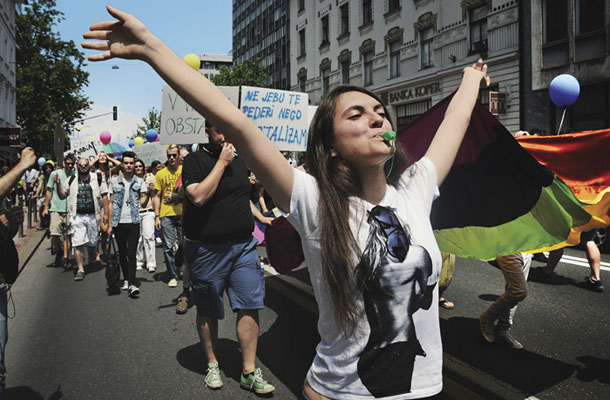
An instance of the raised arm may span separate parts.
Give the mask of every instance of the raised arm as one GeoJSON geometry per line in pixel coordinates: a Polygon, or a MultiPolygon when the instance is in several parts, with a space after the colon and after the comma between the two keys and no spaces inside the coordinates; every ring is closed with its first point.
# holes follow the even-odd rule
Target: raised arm
{"type": "Polygon", "coordinates": [[[29,168],[36,162],[36,156],[32,148],[28,147],[22,150],[20,161],[7,173],[4,176],[0,177],[0,201],[4,199],[9,194],[13,187],[24,173],[29,168]]]}
{"type": "Polygon", "coordinates": [[[263,185],[270,193],[278,205],[285,210],[289,209],[293,180],[293,169],[276,148],[257,127],[240,110],[236,108],[218,88],[203,76],[187,65],[160,40],[149,32],[145,26],[133,16],[108,6],[107,11],[117,20],[92,24],[89,31],[82,36],[86,39],[97,39],[101,42],[83,42],[82,47],[102,51],[88,57],[88,61],[102,61],[116,57],[130,59],[140,59],[150,64],[156,71],[181,97],[215,126],[220,129],[235,147],[250,169],[254,171],[263,185]]]}
{"type": "Polygon", "coordinates": [[[470,67],[465,67],[462,81],[447,109],[443,119],[425,155],[434,163],[438,176],[438,186],[442,183],[452,166],[470,121],[470,119],[481,85],[485,87],[489,85],[490,81],[487,75],[487,67],[480,58],[477,63],[470,67]]]}

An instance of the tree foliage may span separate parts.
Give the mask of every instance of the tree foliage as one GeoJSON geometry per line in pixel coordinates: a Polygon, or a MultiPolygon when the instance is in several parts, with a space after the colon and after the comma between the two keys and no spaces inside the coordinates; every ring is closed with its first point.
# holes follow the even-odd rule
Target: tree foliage
{"type": "Polygon", "coordinates": [[[139,136],[144,138],[146,131],[150,129],[154,129],[158,132],[160,131],[161,119],[161,112],[157,110],[153,107],[148,111],[148,115],[142,118],[143,125],[138,124],[135,132],[130,139],[134,139],[134,138],[139,136]]]}
{"type": "Polygon", "coordinates": [[[233,70],[225,66],[221,66],[217,75],[212,78],[213,83],[219,86],[237,86],[244,85],[258,87],[267,87],[269,78],[261,61],[259,58],[254,58],[249,60],[244,64],[237,65],[233,70]]]}
{"type": "Polygon", "coordinates": [[[38,154],[51,154],[50,145],[53,141],[56,117],[63,122],[70,122],[81,118],[90,105],[89,99],[82,93],[83,88],[88,85],[88,73],[82,69],[86,60],[73,41],[63,41],[55,30],[59,22],[63,21],[63,13],[56,9],[56,0],[31,0],[24,6],[23,13],[16,18],[17,107],[17,123],[22,127],[22,140],[34,148],[38,154]]]}

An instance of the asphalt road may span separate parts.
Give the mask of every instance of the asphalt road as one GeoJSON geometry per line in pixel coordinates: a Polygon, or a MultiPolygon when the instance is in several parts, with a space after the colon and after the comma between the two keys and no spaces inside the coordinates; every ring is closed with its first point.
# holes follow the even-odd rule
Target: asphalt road
{"type": "MultiPolygon", "coordinates": [[[[506,398],[524,398],[523,394],[543,399],[610,399],[610,316],[608,309],[610,302],[610,256],[602,254],[602,280],[606,282],[606,292],[598,293],[583,289],[580,285],[589,272],[584,252],[570,247],[565,251],[563,260],[556,269],[557,277],[548,283],[528,282],[528,296],[518,307],[511,332],[524,346],[523,350],[512,350],[486,343],[480,334],[478,317],[504,289],[504,280],[500,271],[488,264],[473,260],[458,259],[453,280],[444,296],[457,304],[454,310],[441,310],[441,328],[445,354],[449,355],[476,371],[474,375],[488,374],[487,384],[494,380],[515,390],[512,395],[508,389],[506,398]]],[[[534,261],[531,267],[538,267],[544,264],[534,261]]]]}
{"type": "MultiPolygon", "coordinates": [[[[226,309],[227,318],[220,324],[219,356],[226,387],[214,392],[204,387],[204,357],[195,329],[193,308],[185,315],[175,315],[174,300],[181,290],[166,287],[164,272],[153,274],[138,270],[142,293],[138,299],[128,298],[125,292],[117,296],[107,296],[103,270],[89,271],[84,281],[75,283],[71,272],[46,267],[52,260],[46,240],[37,250],[12,289],[14,307],[9,301],[9,336],[7,351],[7,399],[141,399],[196,398],[233,399],[258,397],[239,388],[240,356],[235,334],[235,319],[230,309],[226,309]]],[[[470,381],[457,378],[459,384],[480,394],[487,390],[501,398],[580,399],[610,399],[610,349],[607,343],[610,334],[608,308],[610,287],[602,294],[586,291],[577,285],[588,273],[588,267],[562,262],[557,269],[558,277],[550,283],[531,282],[527,299],[519,306],[512,333],[526,348],[516,351],[485,343],[479,334],[478,315],[503,291],[504,283],[500,271],[480,261],[458,259],[454,279],[444,296],[456,303],[455,310],[441,310],[441,325],[445,353],[470,381]],[[483,391],[474,388],[484,384],[483,391]]],[[[261,329],[257,362],[267,379],[278,388],[273,398],[292,399],[297,397],[318,341],[315,310],[302,292],[267,284],[266,308],[260,315],[261,329]]],[[[565,255],[573,261],[585,257],[581,250],[567,249],[565,255]]],[[[601,276],[610,284],[610,264],[606,264],[601,276]]],[[[157,259],[162,261],[162,252],[157,248],[157,259]]],[[[610,257],[604,255],[604,263],[610,262],[610,257]]],[[[452,371],[446,371],[446,376],[452,377],[452,371]]],[[[457,398],[473,398],[466,394],[457,398]]]]}
{"type": "MultiPolygon", "coordinates": [[[[46,240],[30,260],[12,290],[14,305],[9,300],[9,315],[15,315],[9,322],[9,338],[6,355],[7,375],[6,398],[18,400],[41,399],[186,399],[203,398],[226,399],[257,398],[254,394],[240,388],[241,357],[235,334],[235,317],[227,307],[225,320],[220,323],[218,351],[225,387],[212,393],[204,385],[204,357],[195,328],[195,309],[191,308],[186,315],[176,315],[174,301],[182,288],[170,288],[161,280],[165,279],[164,265],[160,267],[161,273],[151,274],[145,271],[138,271],[142,291],[139,298],[131,299],[123,292],[115,297],[106,295],[104,270],[90,271],[82,282],[74,282],[72,272],[46,267],[52,260],[46,240]]],[[[300,392],[305,374],[312,361],[318,339],[315,316],[297,306],[272,290],[267,290],[266,307],[260,314],[260,333],[257,363],[261,368],[266,379],[276,386],[275,399],[295,399],[300,392]]],[[[161,249],[157,247],[157,260],[163,260],[161,249]]]]}

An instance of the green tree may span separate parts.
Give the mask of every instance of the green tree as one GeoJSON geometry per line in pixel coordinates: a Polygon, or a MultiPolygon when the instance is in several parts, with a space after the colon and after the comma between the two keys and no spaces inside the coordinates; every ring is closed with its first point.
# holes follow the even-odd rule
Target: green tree
{"type": "Polygon", "coordinates": [[[133,139],[136,137],[140,136],[144,138],[146,131],[150,129],[154,129],[158,132],[160,131],[161,119],[161,112],[157,110],[153,107],[148,111],[148,115],[142,118],[143,125],[138,125],[134,134],[129,139],[133,139]]]}
{"type": "Polygon", "coordinates": [[[38,154],[50,154],[49,145],[53,140],[56,119],[65,122],[73,121],[81,118],[90,105],[89,99],[82,93],[83,88],[88,85],[88,72],[81,70],[86,60],[73,41],[63,41],[55,30],[58,23],[64,19],[62,11],[56,10],[56,0],[31,0],[24,6],[23,13],[16,17],[17,110],[17,122],[22,128],[22,140],[34,148],[38,154]]]}
{"type": "Polygon", "coordinates": [[[212,78],[213,83],[219,86],[238,86],[243,85],[259,87],[266,87],[268,84],[269,78],[261,61],[259,58],[254,58],[249,60],[244,64],[237,65],[233,70],[225,66],[221,66],[217,75],[212,78]]]}

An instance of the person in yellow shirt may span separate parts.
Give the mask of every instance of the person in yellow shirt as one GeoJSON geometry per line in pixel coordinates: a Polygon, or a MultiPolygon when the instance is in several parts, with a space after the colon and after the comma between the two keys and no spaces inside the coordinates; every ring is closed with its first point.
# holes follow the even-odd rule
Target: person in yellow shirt
{"type": "Polygon", "coordinates": [[[182,196],[174,190],[176,181],[181,174],[182,170],[181,162],[179,153],[180,149],[178,145],[169,145],[167,149],[167,166],[157,173],[155,177],[155,197],[153,197],[153,205],[155,216],[155,228],[161,231],[161,236],[165,261],[167,270],[169,276],[168,287],[176,287],[182,275],[182,265],[176,265],[175,249],[181,246],[183,238],[182,227],[180,220],[182,213],[182,196]]]}

